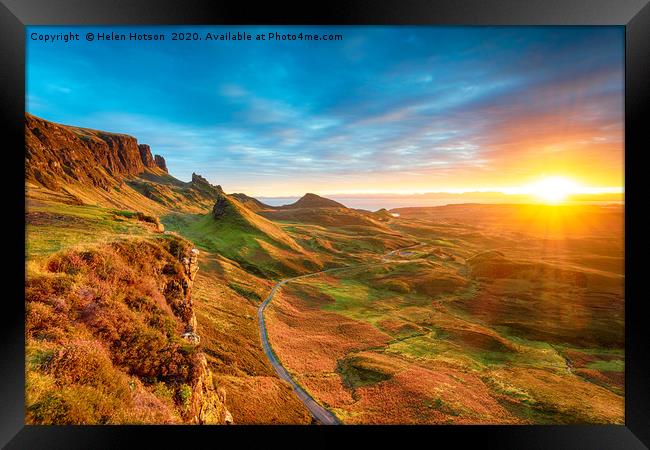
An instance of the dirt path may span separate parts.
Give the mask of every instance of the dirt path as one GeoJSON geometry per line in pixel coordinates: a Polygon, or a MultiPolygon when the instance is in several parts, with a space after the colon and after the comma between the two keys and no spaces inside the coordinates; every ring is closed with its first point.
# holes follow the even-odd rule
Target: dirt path
{"type": "Polygon", "coordinates": [[[393,261],[387,260],[386,258],[406,249],[412,248],[423,245],[422,243],[394,250],[383,255],[381,262],[355,265],[329,269],[282,280],[274,285],[268,296],[260,305],[257,313],[261,339],[263,349],[271,364],[279,377],[288,382],[298,397],[308,409],[312,415],[319,423],[327,425],[337,425],[341,423],[333,413],[321,405],[297,383],[282,364],[273,351],[268,338],[264,315],[264,311],[273,298],[277,291],[285,284],[299,279],[337,271],[370,267],[385,264],[393,261]]]}

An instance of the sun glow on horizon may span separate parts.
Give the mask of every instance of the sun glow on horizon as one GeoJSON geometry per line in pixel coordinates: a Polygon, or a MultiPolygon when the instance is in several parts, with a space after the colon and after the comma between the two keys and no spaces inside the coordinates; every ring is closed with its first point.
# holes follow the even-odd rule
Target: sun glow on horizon
{"type": "Polygon", "coordinates": [[[543,178],[525,187],[522,192],[532,195],[542,202],[550,204],[558,204],[565,201],[570,194],[583,193],[588,190],[570,178],[559,176],[552,176],[543,178]]]}
{"type": "MultiPolygon", "coordinates": [[[[509,202],[509,198],[528,198],[530,202],[536,200],[541,203],[556,204],[571,200],[571,196],[582,195],[598,196],[600,195],[623,194],[625,189],[621,186],[602,186],[598,187],[586,185],[570,177],[564,176],[546,176],[529,183],[506,187],[502,186],[453,188],[434,187],[410,189],[385,187],[381,189],[376,188],[331,190],[331,189],[322,190],[314,189],[308,185],[302,186],[293,192],[261,192],[249,191],[251,196],[265,198],[279,198],[300,197],[306,192],[313,192],[325,197],[332,196],[341,198],[358,196],[379,197],[402,197],[455,196],[468,196],[477,195],[476,199],[489,199],[501,197],[503,201],[509,202]]],[[[243,187],[238,190],[236,189],[232,192],[247,191],[243,187]]]]}

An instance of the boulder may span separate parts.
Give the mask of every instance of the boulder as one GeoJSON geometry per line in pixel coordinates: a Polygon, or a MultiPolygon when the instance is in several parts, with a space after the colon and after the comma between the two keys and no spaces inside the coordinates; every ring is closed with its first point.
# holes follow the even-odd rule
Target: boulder
{"type": "Polygon", "coordinates": [[[193,332],[187,332],[183,334],[182,333],[181,338],[192,344],[197,345],[200,343],[200,336],[193,332]]]}
{"type": "Polygon", "coordinates": [[[226,197],[222,195],[219,195],[213,207],[212,215],[215,219],[219,219],[225,214],[226,210],[229,205],[229,203],[226,197]]]}

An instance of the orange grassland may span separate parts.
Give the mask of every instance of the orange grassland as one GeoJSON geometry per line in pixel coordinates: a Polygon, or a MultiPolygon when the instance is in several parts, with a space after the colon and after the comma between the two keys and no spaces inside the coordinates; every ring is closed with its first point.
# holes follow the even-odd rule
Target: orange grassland
{"type": "MultiPolygon", "coordinates": [[[[555,216],[550,227],[540,223],[524,234],[522,226],[538,208],[489,207],[469,206],[466,212],[460,207],[442,209],[438,220],[432,211],[407,211],[403,218],[390,220],[388,226],[423,243],[417,250],[402,252],[370,267],[354,268],[294,281],[281,288],[267,309],[267,326],[274,351],[300,385],[345,423],[398,424],[428,424],[624,423],[623,288],[622,241],[620,210],[583,209],[575,212],[580,220],[562,218],[572,225],[559,227],[555,216]],[[513,220],[500,226],[489,216],[497,209],[513,220]]],[[[565,209],[560,215],[575,214],[565,209]]]]}

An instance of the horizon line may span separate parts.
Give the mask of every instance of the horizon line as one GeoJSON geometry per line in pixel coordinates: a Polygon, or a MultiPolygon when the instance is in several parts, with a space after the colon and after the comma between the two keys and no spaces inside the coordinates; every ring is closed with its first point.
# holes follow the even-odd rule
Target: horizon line
{"type": "MultiPolygon", "coordinates": [[[[498,195],[508,197],[534,197],[535,195],[529,192],[504,192],[503,190],[489,189],[472,189],[468,190],[446,190],[403,192],[395,191],[391,192],[387,191],[366,191],[322,192],[308,191],[297,194],[250,194],[245,192],[245,190],[232,190],[231,194],[239,193],[255,198],[267,198],[272,199],[291,198],[295,197],[299,198],[309,193],[321,196],[356,197],[377,197],[384,196],[407,197],[412,197],[433,195],[448,196],[459,196],[476,194],[485,195],[498,195]]],[[[625,195],[624,187],[600,187],[582,191],[569,192],[568,197],[583,196],[598,196],[625,195]]]]}

